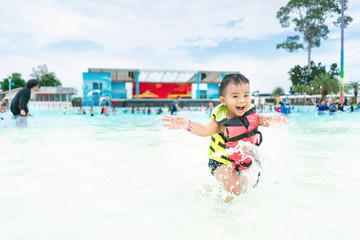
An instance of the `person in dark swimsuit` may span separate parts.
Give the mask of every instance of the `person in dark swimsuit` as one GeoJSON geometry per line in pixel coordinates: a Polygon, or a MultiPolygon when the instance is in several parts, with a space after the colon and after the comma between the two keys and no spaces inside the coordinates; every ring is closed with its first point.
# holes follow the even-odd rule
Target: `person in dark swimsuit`
{"type": "Polygon", "coordinates": [[[16,125],[19,126],[27,126],[27,117],[32,115],[28,111],[28,106],[27,106],[31,96],[31,91],[33,91],[37,89],[39,84],[39,80],[31,79],[27,82],[26,86],[17,93],[11,103],[10,108],[11,112],[13,113],[14,117],[16,120],[16,125]]]}
{"type": "Polygon", "coordinates": [[[171,114],[172,115],[174,115],[178,110],[182,110],[178,105],[179,102],[181,98],[181,96],[177,96],[176,100],[172,103],[171,114]]]}

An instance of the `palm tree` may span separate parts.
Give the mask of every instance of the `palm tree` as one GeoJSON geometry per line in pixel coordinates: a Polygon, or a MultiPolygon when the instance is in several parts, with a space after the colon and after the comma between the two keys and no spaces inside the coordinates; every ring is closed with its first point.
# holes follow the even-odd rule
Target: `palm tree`
{"type": "Polygon", "coordinates": [[[293,91],[296,93],[300,94],[300,95],[305,93],[309,90],[309,86],[304,84],[299,84],[301,85],[297,85],[293,87],[293,91]]]}
{"type": "Polygon", "coordinates": [[[332,78],[330,73],[322,73],[318,75],[315,78],[309,82],[310,87],[314,90],[313,91],[321,94],[321,101],[325,100],[327,94],[332,93],[337,93],[339,90],[339,82],[337,79],[333,78],[332,78]]]}
{"type": "Polygon", "coordinates": [[[357,103],[357,98],[358,92],[360,85],[360,80],[359,80],[356,82],[353,81],[346,85],[351,89],[354,89],[354,93],[355,103],[357,103]]]}
{"type": "Polygon", "coordinates": [[[281,87],[276,87],[273,91],[271,95],[277,98],[277,102],[279,102],[279,98],[282,94],[284,91],[281,87]]]}

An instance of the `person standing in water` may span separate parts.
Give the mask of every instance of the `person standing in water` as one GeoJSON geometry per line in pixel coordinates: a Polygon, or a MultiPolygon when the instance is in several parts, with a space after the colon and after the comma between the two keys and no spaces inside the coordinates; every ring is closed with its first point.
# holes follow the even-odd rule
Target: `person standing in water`
{"type": "Polygon", "coordinates": [[[287,108],[283,102],[279,102],[280,106],[280,113],[284,115],[287,115],[291,113],[290,109],[288,107],[287,108]]]}
{"type": "Polygon", "coordinates": [[[336,110],[336,106],[335,106],[333,101],[330,101],[330,104],[328,108],[330,114],[334,113],[335,111],[336,113],[337,108],[336,110]]]}
{"type": "Polygon", "coordinates": [[[177,96],[176,100],[172,103],[171,114],[172,115],[174,115],[177,111],[182,110],[178,105],[181,98],[181,96],[177,96]]]}
{"type": "Polygon", "coordinates": [[[355,109],[355,111],[359,111],[360,109],[360,102],[359,102],[355,109]]]}
{"type": "Polygon", "coordinates": [[[325,102],[326,104],[325,100],[322,100],[322,101],[316,104],[315,110],[317,110],[318,114],[324,114],[326,107],[325,102]]]}
{"type": "Polygon", "coordinates": [[[211,117],[213,109],[214,109],[214,103],[213,102],[209,102],[209,106],[207,110],[209,113],[210,117],[211,117]]]}
{"type": "Polygon", "coordinates": [[[107,115],[107,109],[109,105],[108,101],[102,109],[101,114],[106,115],[107,115]]]}
{"type": "MultiPolygon", "coordinates": [[[[242,75],[238,74],[231,74],[225,76],[220,85],[220,99],[221,103],[213,110],[210,122],[204,125],[193,121],[184,116],[175,116],[165,115],[162,120],[166,122],[163,126],[169,129],[182,129],[199,136],[207,137],[211,136],[208,166],[212,175],[221,183],[227,193],[224,202],[230,202],[234,197],[246,192],[249,183],[246,178],[246,170],[251,168],[253,161],[258,161],[252,153],[251,147],[259,146],[262,141],[262,135],[258,130],[258,126],[269,127],[279,127],[287,123],[287,117],[279,114],[269,116],[256,113],[256,108],[251,102],[249,80],[242,75]],[[242,151],[237,151],[243,147],[242,151]]],[[[253,185],[256,186],[257,182],[253,185]]]]}
{"type": "Polygon", "coordinates": [[[11,103],[10,108],[11,112],[13,113],[14,117],[16,120],[16,125],[19,126],[27,126],[27,117],[32,115],[28,111],[28,106],[27,106],[31,96],[31,91],[33,91],[37,89],[39,84],[39,80],[31,79],[27,82],[26,86],[17,93],[11,103]]]}
{"type": "Polygon", "coordinates": [[[0,112],[6,112],[7,109],[5,100],[3,97],[2,100],[0,107],[0,112]]]}

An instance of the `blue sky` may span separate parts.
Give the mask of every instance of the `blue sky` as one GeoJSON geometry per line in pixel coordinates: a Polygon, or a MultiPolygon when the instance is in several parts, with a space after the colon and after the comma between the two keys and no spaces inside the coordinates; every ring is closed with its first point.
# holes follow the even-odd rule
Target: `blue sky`
{"type": "MultiPolygon", "coordinates": [[[[65,87],[76,87],[81,94],[82,75],[89,67],[104,68],[129,68],[183,70],[217,70],[240,71],[251,80],[251,91],[271,92],[275,87],[282,86],[286,92],[291,85],[288,74],[289,69],[298,64],[302,66],[307,65],[307,52],[302,50],[291,54],[283,50],[276,50],[275,46],[294,33],[292,28],[282,29],[276,17],[276,12],[289,1],[281,0],[261,0],[255,1],[233,0],[171,0],[147,1],[143,0],[125,1],[106,0],[102,1],[81,0],[23,1],[14,0],[10,1],[0,0],[0,80],[15,72],[21,73],[24,79],[29,80],[32,68],[46,63],[49,70],[55,73],[65,87]]],[[[353,22],[345,31],[345,82],[360,80],[360,19],[360,1],[350,1],[347,14],[354,18],[353,22]]],[[[323,41],[320,48],[313,49],[312,58],[314,62],[321,62],[327,66],[333,63],[340,63],[340,28],[331,26],[328,40],[323,41]]]]}

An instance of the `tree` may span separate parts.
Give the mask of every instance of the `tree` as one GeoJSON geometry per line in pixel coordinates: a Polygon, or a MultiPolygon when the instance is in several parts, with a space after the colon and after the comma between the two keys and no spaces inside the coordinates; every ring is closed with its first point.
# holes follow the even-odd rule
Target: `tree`
{"type": "Polygon", "coordinates": [[[292,89],[294,90],[292,91],[301,95],[309,91],[309,86],[304,84],[299,84],[301,85],[294,86],[292,89]]]}
{"type": "Polygon", "coordinates": [[[9,89],[9,80],[11,80],[11,81],[14,85],[11,86],[12,89],[23,87],[27,84],[26,83],[25,80],[21,78],[21,74],[19,73],[12,73],[12,75],[4,79],[3,78],[3,82],[1,82],[1,89],[4,91],[8,91],[9,89]]]}
{"type": "MultiPolygon", "coordinates": [[[[289,72],[288,73],[290,77],[293,87],[299,85],[308,85],[310,81],[314,79],[315,77],[316,76],[327,72],[326,70],[326,66],[321,63],[315,64],[312,60],[311,63],[311,70],[310,75],[307,74],[307,70],[308,66],[300,67],[302,66],[296,65],[295,67],[291,68],[289,72]]],[[[339,72],[339,68],[338,68],[336,63],[333,63],[330,67],[330,69],[329,73],[330,73],[332,78],[335,78],[340,75],[339,72]]],[[[296,92],[293,89],[292,92],[296,92]]]]}
{"type": "Polygon", "coordinates": [[[283,88],[279,87],[276,87],[273,91],[271,95],[277,98],[277,102],[279,102],[279,98],[283,93],[284,92],[283,88]]]}
{"type": "MultiPolygon", "coordinates": [[[[294,30],[302,34],[302,40],[299,35],[292,36],[288,36],[284,42],[276,45],[276,49],[283,48],[291,53],[300,49],[307,49],[308,55],[307,75],[310,76],[311,64],[311,49],[320,46],[321,39],[328,39],[329,28],[328,25],[331,20],[336,27],[341,23],[341,0],[290,0],[285,7],[281,7],[277,13],[277,17],[279,20],[282,27],[286,28],[290,27],[291,23],[295,24],[294,30]]],[[[349,16],[344,16],[344,27],[346,27],[353,19],[349,16]]],[[[346,10],[348,0],[344,0],[344,10],[346,10]]]]}
{"type": "Polygon", "coordinates": [[[271,95],[277,97],[281,96],[282,95],[284,91],[283,88],[279,87],[276,87],[273,91],[271,95]]]}
{"type": "Polygon", "coordinates": [[[291,83],[292,81],[292,86],[304,85],[308,84],[308,75],[307,77],[305,66],[303,69],[301,66],[297,65],[295,67],[291,68],[289,72],[288,73],[290,77],[291,83]]]}
{"type": "Polygon", "coordinates": [[[354,93],[355,103],[357,102],[357,98],[358,92],[360,85],[360,80],[355,82],[353,81],[346,85],[351,89],[354,89],[354,93]]]}
{"type": "Polygon", "coordinates": [[[340,76],[340,74],[339,70],[340,70],[337,65],[338,64],[334,63],[330,66],[330,70],[329,73],[330,73],[332,78],[336,78],[336,77],[340,76]]]}
{"type": "Polygon", "coordinates": [[[310,87],[313,89],[313,93],[320,93],[321,95],[321,100],[319,101],[323,101],[326,97],[327,94],[332,93],[337,93],[339,90],[339,82],[337,79],[333,78],[332,78],[330,73],[321,73],[315,77],[315,79],[310,81],[310,87]]]}
{"type": "Polygon", "coordinates": [[[39,86],[61,86],[61,84],[60,80],[58,80],[54,72],[49,72],[47,67],[45,63],[44,65],[40,65],[35,68],[32,69],[33,73],[32,72],[31,77],[38,80],[39,82],[39,86]]]}

